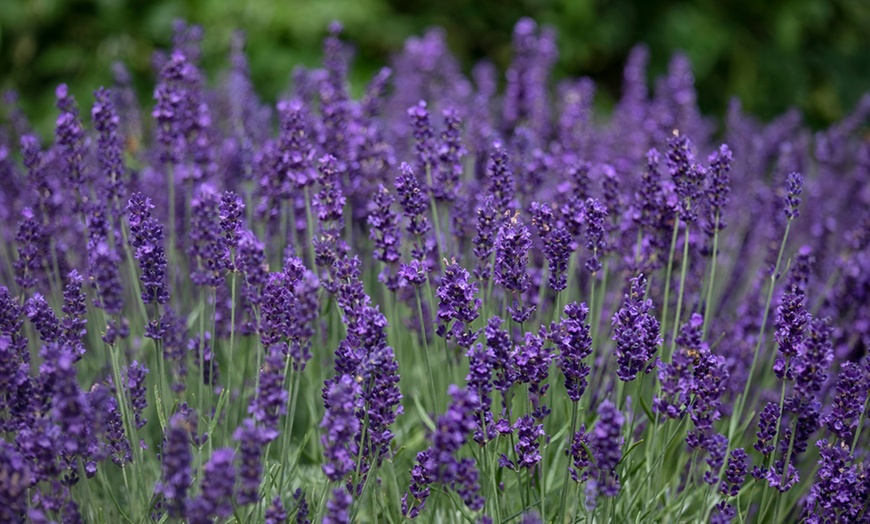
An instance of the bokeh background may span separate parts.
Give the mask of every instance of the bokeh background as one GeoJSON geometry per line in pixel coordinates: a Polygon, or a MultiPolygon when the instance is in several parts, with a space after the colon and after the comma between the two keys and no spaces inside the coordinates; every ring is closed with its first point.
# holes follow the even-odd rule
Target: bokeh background
{"type": "Polygon", "coordinates": [[[143,101],[149,106],[154,77],[150,64],[153,51],[170,46],[173,19],[182,18],[206,27],[202,62],[213,80],[226,65],[233,30],[246,30],[253,81],[263,98],[273,100],[289,84],[289,72],[294,64],[318,65],[327,23],[336,18],[344,23],[347,37],[357,48],[351,79],[356,90],[402,46],[404,39],[431,26],[445,27],[451,48],[467,68],[486,55],[504,71],[510,60],[510,38],[513,25],[523,15],[558,28],[560,55],[556,75],[591,75],[599,85],[598,105],[604,112],[618,95],[622,68],[629,48],[637,42],[646,42],[651,48],[650,76],[663,72],[673,50],[684,49],[693,63],[701,108],[707,115],[722,115],[731,96],[739,96],[746,110],[766,120],[793,106],[800,109],[811,126],[819,128],[845,115],[870,86],[870,0],[709,0],[687,1],[643,0],[264,0],[250,1],[212,0],[0,0],[0,87],[20,90],[25,110],[43,132],[50,132],[54,116],[54,86],[66,81],[82,104],[90,104],[92,90],[111,81],[111,64],[118,59],[128,65],[143,101]]]}

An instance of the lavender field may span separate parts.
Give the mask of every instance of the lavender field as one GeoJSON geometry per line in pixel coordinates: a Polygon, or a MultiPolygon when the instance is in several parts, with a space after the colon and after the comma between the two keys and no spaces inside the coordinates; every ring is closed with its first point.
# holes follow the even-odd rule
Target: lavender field
{"type": "Polygon", "coordinates": [[[124,65],[116,65],[114,86],[97,88],[92,107],[79,105],[64,84],[57,87],[55,137],[37,136],[13,93],[6,94],[0,141],[0,522],[528,523],[870,522],[870,433],[866,416],[870,386],[870,94],[843,120],[822,131],[809,130],[796,110],[765,123],[743,112],[735,99],[720,124],[699,113],[691,64],[683,54],[673,55],[667,73],[648,86],[648,50],[639,44],[625,63],[622,95],[612,112],[593,111],[596,86],[591,78],[552,79],[559,48],[555,31],[524,18],[514,28],[512,62],[504,77],[486,60],[465,75],[438,29],[409,40],[354,100],[347,74],[353,51],[338,22],[330,25],[319,69],[287,65],[288,89],[275,105],[262,101],[250,79],[242,34],[236,35],[224,74],[208,79],[200,68],[202,27],[177,24],[173,48],[155,57],[154,100],[138,100],[124,65]]]}

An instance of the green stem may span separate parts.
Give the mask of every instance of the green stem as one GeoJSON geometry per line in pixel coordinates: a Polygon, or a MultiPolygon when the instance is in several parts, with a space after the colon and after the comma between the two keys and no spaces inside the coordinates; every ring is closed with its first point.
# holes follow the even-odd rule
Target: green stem
{"type": "Polygon", "coordinates": [[[670,351],[670,355],[674,354],[676,347],[676,343],[677,333],[680,326],[683,300],[686,275],[688,264],[688,255],[690,230],[688,222],[685,225],[685,234],[683,250],[683,257],[681,263],[681,268],[679,290],[676,311],[672,329],[672,334],[670,351]]]}
{"type": "MultiPolygon", "coordinates": [[[[666,329],[665,324],[667,320],[669,305],[671,281],[674,257],[678,234],[680,218],[676,216],[674,218],[674,225],[670,247],[668,262],[666,267],[665,286],[665,291],[662,309],[662,330],[666,329]]],[[[671,355],[663,355],[665,361],[669,360],[671,355]]]]}
{"type": "Polygon", "coordinates": [[[719,229],[720,216],[717,210],[715,217],[715,222],[713,241],[713,249],[710,275],[704,311],[704,320],[702,330],[702,338],[706,335],[709,321],[713,314],[711,309],[714,284],[716,273],[718,251],[719,229]]]}
{"type": "Polygon", "coordinates": [[[419,319],[421,326],[421,333],[423,342],[425,358],[429,382],[429,386],[431,399],[431,408],[433,414],[437,414],[437,398],[433,373],[432,371],[430,354],[427,340],[427,336],[425,327],[423,313],[419,290],[414,294],[416,294],[419,319]]]}

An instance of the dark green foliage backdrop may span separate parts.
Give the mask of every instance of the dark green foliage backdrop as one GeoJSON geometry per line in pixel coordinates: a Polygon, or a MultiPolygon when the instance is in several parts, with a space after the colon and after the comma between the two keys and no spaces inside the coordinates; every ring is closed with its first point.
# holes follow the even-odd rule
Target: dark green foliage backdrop
{"type": "Polygon", "coordinates": [[[694,2],[655,0],[320,0],[269,0],[246,2],[211,0],[1,0],[0,11],[0,85],[22,91],[26,109],[42,130],[50,132],[53,115],[54,85],[66,81],[83,103],[90,103],[93,88],[110,82],[110,63],[122,59],[132,71],[144,100],[150,105],[151,55],[155,49],[169,47],[173,19],[180,17],[205,26],[204,64],[212,75],[224,67],[233,29],[247,30],[252,71],[257,88],[268,99],[273,99],[287,86],[290,68],[296,63],[317,65],[320,54],[320,40],[330,19],[342,19],[358,51],[353,73],[356,88],[402,44],[405,38],[435,24],[446,28],[452,48],[467,67],[487,55],[503,69],[509,62],[511,26],[523,15],[558,27],[560,54],[557,75],[590,75],[599,82],[600,104],[606,108],[618,93],[622,65],[628,50],[636,41],[649,43],[652,53],[651,74],[662,72],[673,49],[685,49],[694,64],[701,107],[708,113],[722,115],[729,96],[740,96],[747,110],[767,119],[794,105],[802,110],[811,124],[821,127],[848,112],[864,91],[870,89],[870,2],[863,0],[699,0],[694,2]]]}

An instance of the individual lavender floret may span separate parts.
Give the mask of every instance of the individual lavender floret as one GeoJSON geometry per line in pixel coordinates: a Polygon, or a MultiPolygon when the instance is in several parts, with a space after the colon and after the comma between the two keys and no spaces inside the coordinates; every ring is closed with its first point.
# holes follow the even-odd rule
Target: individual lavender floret
{"type": "Polygon", "coordinates": [[[700,199],[703,195],[703,184],[706,173],[705,168],[694,163],[693,145],[686,135],[675,133],[668,141],[668,151],[667,158],[669,170],[675,185],[675,191],[679,199],[679,215],[681,220],[685,222],[693,222],[697,220],[700,206],[700,199]]]}
{"type": "Polygon", "coordinates": [[[801,202],[800,195],[802,191],[804,180],[801,174],[793,172],[787,176],[785,206],[784,212],[789,221],[793,220],[799,216],[799,206],[801,202]]]}
{"type": "Polygon", "coordinates": [[[354,459],[359,454],[359,447],[355,439],[360,428],[360,422],[356,415],[356,411],[362,406],[360,385],[350,375],[342,375],[338,380],[329,385],[324,394],[324,402],[326,406],[326,411],[320,425],[325,431],[321,439],[327,462],[322,465],[323,472],[330,481],[339,481],[354,470],[355,463],[354,459]]]}
{"type": "Polygon", "coordinates": [[[331,498],[327,501],[326,508],[326,513],[323,517],[322,524],[350,524],[350,507],[353,501],[351,496],[344,488],[333,488],[331,498]]]}
{"type": "Polygon", "coordinates": [[[415,147],[416,163],[415,167],[418,172],[427,176],[427,183],[431,182],[431,177],[436,170],[436,149],[434,137],[426,102],[422,100],[415,105],[411,107],[406,111],[411,121],[411,125],[415,141],[415,147]]]}
{"type": "Polygon", "coordinates": [[[119,130],[119,124],[120,120],[115,108],[111,91],[101,87],[94,93],[95,101],[91,111],[94,127],[99,133],[97,148],[97,157],[100,170],[100,179],[104,181],[108,207],[115,218],[120,218],[123,208],[123,203],[126,192],[125,183],[125,168],[123,158],[123,137],[119,130]]]}
{"type": "Polygon", "coordinates": [[[415,259],[406,264],[402,263],[398,271],[399,278],[403,280],[413,287],[418,288],[424,285],[427,279],[428,269],[425,263],[415,259]]]}
{"type": "Polygon", "coordinates": [[[212,523],[214,517],[223,518],[229,517],[233,511],[232,500],[235,483],[234,452],[229,448],[222,448],[214,451],[211,457],[203,468],[203,476],[201,490],[201,495],[192,501],[187,510],[188,519],[192,523],[212,523]]]}
{"type": "MultiPolygon", "coordinates": [[[[296,502],[296,516],[295,518],[296,524],[310,524],[310,520],[308,519],[309,513],[309,506],[305,494],[301,488],[297,488],[293,495],[293,498],[296,502]]],[[[279,519],[273,524],[279,524],[283,523],[283,519],[279,519]]],[[[276,497],[279,502],[281,500],[276,497]]],[[[275,505],[274,500],[272,505],[275,505]]]]}
{"type": "Polygon", "coordinates": [[[709,169],[709,176],[706,191],[708,206],[708,220],[707,231],[711,236],[715,231],[725,230],[726,224],[723,215],[729,201],[729,194],[731,190],[730,174],[732,161],[732,152],[726,144],[722,145],[708,157],[709,169]]]}
{"type": "Polygon", "coordinates": [[[534,201],[531,205],[532,215],[532,220],[544,245],[544,253],[547,258],[549,270],[549,286],[558,293],[567,287],[567,273],[569,260],[572,252],[572,244],[573,240],[567,229],[557,224],[555,216],[551,208],[546,204],[540,204],[534,201]]]}
{"type": "Polygon", "coordinates": [[[127,380],[126,389],[128,393],[135,418],[135,422],[137,429],[141,429],[147,423],[147,419],[142,415],[147,406],[145,378],[150,370],[135,360],[127,370],[127,380]]]}
{"type": "Polygon", "coordinates": [[[257,392],[248,409],[248,413],[254,416],[255,420],[263,426],[268,439],[272,440],[277,437],[279,420],[280,416],[285,415],[288,393],[284,388],[284,366],[285,358],[279,351],[275,351],[273,346],[268,352],[260,372],[260,378],[257,392]]]}
{"type": "Polygon", "coordinates": [[[738,494],[743,485],[746,476],[748,472],[748,456],[743,448],[737,448],[732,450],[728,459],[725,476],[719,487],[719,492],[724,495],[734,497],[738,494]]]}
{"type": "Polygon", "coordinates": [[[374,241],[373,251],[372,255],[374,259],[389,264],[394,264],[400,259],[400,246],[399,215],[391,209],[393,203],[395,199],[382,183],[378,188],[373,198],[374,211],[367,217],[367,222],[370,227],[369,238],[374,241]]]}
{"type": "Polygon", "coordinates": [[[260,499],[259,489],[262,477],[262,468],[261,458],[263,447],[269,439],[265,432],[255,424],[252,419],[245,419],[241,425],[237,427],[232,438],[239,443],[239,453],[240,465],[238,469],[240,484],[236,497],[236,501],[238,505],[256,504],[260,499]]]}
{"type": "Polygon", "coordinates": [[[192,480],[191,466],[192,458],[186,419],[182,413],[177,413],[170,418],[169,425],[165,435],[162,453],[162,478],[154,489],[163,497],[171,517],[180,517],[184,516],[187,504],[187,493],[192,480]]]}
{"type": "Polygon", "coordinates": [[[843,362],[841,366],[841,370],[838,376],[836,391],[831,412],[826,415],[823,421],[827,428],[840,438],[842,442],[850,443],[860,417],[863,411],[867,396],[867,386],[859,364],[852,362],[843,362]]]}
{"type": "Polygon", "coordinates": [[[635,379],[638,373],[645,370],[646,365],[654,356],[661,341],[659,321],[652,315],[652,299],[645,299],[647,281],[642,274],[630,280],[629,292],[624,295],[624,303],[614,316],[612,321],[613,331],[613,339],[616,343],[616,349],[618,369],[617,374],[621,380],[627,382],[635,379]]]}
{"type": "Polygon", "coordinates": [[[482,303],[481,299],[477,298],[478,286],[476,282],[469,282],[470,276],[469,272],[460,266],[455,259],[445,264],[443,277],[436,293],[439,300],[439,306],[437,316],[439,321],[438,334],[446,339],[454,338],[459,346],[467,349],[471,347],[481,331],[466,330],[479,316],[479,309],[482,303]]]}
{"type": "Polygon", "coordinates": [[[85,349],[83,338],[87,332],[87,316],[86,295],[82,290],[83,279],[77,270],[73,269],[67,276],[67,284],[64,289],[62,310],[64,316],[60,323],[61,335],[63,339],[73,352],[77,355],[77,359],[84,355],[85,349]]]}
{"type": "Polygon", "coordinates": [[[443,110],[444,126],[437,149],[438,169],[433,174],[434,181],[433,194],[436,200],[452,201],[456,199],[460,186],[460,181],[463,170],[462,160],[467,152],[462,144],[461,127],[462,123],[457,110],[453,108],[443,110]]]}
{"type": "Polygon", "coordinates": [[[36,287],[40,281],[46,261],[46,254],[44,249],[45,239],[45,232],[37,220],[31,208],[25,207],[22,211],[15,238],[18,257],[14,264],[16,284],[24,291],[36,287]]]}
{"type": "Polygon", "coordinates": [[[710,524],[730,524],[736,515],[736,510],[732,505],[723,500],[718,503],[714,506],[716,510],[710,517],[710,524]]]}
{"type": "Polygon", "coordinates": [[[127,206],[128,218],[131,235],[130,244],[134,249],[134,256],[139,263],[141,271],[140,280],[142,284],[141,298],[145,304],[165,304],[170,300],[166,280],[166,256],[164,246],[164,239],[163,226],[150,214],[154,206],[149,199],[139,192],[132,194],[127,206]]]}
{"type": "Polygon", "coordinates": [[[596,484],[598,492],[607,497],[613,497],[617,495],[620,489],[619,479],[616,468],[622,457],[622,440],[621,431],[625,421],[624,416],[610,400],[604,400],[598,408],[598,420],[592,432],[595,446],[595,463],[599,473],[596,484]]]}
{"type": "Polygon", "coordinates": [[[191,219],[189,253],[192,260],[191,279],[195,285],[216,287],[224,283],[224,275],[229,257],[227,242],[222,235],[218,195],[210,185],[202,185],[191,201],[191,219]]]}
{"type": "Polygon", "coordinates": [[[578,304],[574,302],[566,306],[561,320],[551,331],[550,337],[560,351],[558,364],[565,377],[564,383],[569,399],[573,402],[578,402],[587,387],[587,378],[592,368],[583,360],[592,353],[592,340],[590,332],[590,327],[587,321],[589,310],[585,303],[578,304]]]}
{"type": "Polygon", "coordinates": [[[530,282],[527,266],[529,261],[529,251],[531,247],[531,235],[528,229],[519,218],[518,212],[499,228],[494,244],[495,250],[495,282],[514,294],[520,294],[526,291],[530,282]]]}
{"type": "Polygon", "coordinates": [[[514,199],[516,190],[516,183],[508,154],[501,142],[494,142],[492,148],[486,170],[486,193],[494,198],[494,206],[500,217],[515,209],[514,199]]]}

